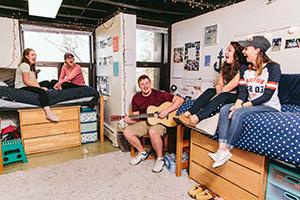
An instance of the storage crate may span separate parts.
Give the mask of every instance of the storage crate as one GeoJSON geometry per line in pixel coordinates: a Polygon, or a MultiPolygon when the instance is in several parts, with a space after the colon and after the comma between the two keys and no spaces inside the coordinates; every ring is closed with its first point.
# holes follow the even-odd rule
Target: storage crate
{"type": "Polygon", "coordinates": [[[284,165],[275,163],[274,162],[270,162],[269,166],[268,175],[268,183],[270,183],[288,192],[295,194],[297,193],[300,194],[300,171],[284,165]]]}
{"type": "Polygon", "coordinates": [[[282,188],[278,187],[275,185],[269,182],[268,181],[267,188],[266,200],[300,200],[299,191],[297,193],[295,192],[290,192],[282,188]]]}
{"type": "Polygon", "coordinates": [[[82,107],[80,113],[80,121],[81,139],[81,143],[84,143],[95,142],[98,140],[97,123],[97,113],[95,110],[95,109],[87,107],[82,107]]]}
{"type": "Polygon", "coordinates": [[[96,113],[95,109],[90,108],[86,107],[82,107],[80,113],[80,122],[88,122],[97,121],[97,111],[96,113]]]}
{"type": "Polygon", "coordinates": [[[98,141],[98,133],[96,130],[95,132],[91,132],[83,133],[81,135],[81,142],[82,144],[94,142],[98,141]]]}

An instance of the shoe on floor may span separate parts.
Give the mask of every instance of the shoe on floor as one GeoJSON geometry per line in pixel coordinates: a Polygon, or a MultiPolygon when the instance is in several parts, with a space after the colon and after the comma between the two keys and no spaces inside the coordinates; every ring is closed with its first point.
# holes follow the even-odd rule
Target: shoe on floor
{"type": "Polygon", "coordinates": [[[232,155],[229,150],[224,150],[226,151],[221,150],[217,152],[216,160],[214,164],[211,166],[214,168],[218,167],[226,163],[232,156],[232,155]]]}
{"type": "Polygon", "coordinates": [[[157,158],[153,167],[152,171],[156,173],[158,173],[162,171],[164,166],[164,159],[162,158],[157,158]]]}
{"type": "Polygon", "coordinates": [[[188,190],[188,194],[191,198],[195,198],[197,193],[204,191],[203,190],[203,188],[201,186],[193,185],[189,191],[188,190]]]}
{"type": "Polygon", "coordinates": [[[146,152],[139,152],[136,156],[131,159],[130,164],[131,165],[135,165],[139,164],[139,163],[147,158],[149,154],[147,153],[149,152],[144,151],[146,152]]]}
{"type": "Polygon", "coordinates": [[[210,194],[208,190],[205,190],[202,192],[197,193],[195,199],[198,200],[209,200],[213,198],[212,194],[210,194]]]}

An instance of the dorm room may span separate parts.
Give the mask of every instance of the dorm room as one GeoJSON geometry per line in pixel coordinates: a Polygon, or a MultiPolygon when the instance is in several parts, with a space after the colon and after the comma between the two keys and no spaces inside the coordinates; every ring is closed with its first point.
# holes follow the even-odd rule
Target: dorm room
{"type": "MultiPolygon", "coordinates": [[[[0,56],[0,130],[1,134],[0,151],[0,187],[1,199],[175,199],[215,199],[300,200],[300,75],[298,65],[300,49],[300,29],[299,0],[268,0],[175,0],[159,1],[143,0],[133,1],[81,0],[75,1],[65,0],[59,1],[54,17],[45,16],[47,11],[31,12],[31,0],[19,1],[0,2],[0,56]],[[261,80],[251,80],[263,86],[253,92],[269,93],[270,86],[279,85],[274,87],[281,105],[280,111],[260,112],[242,115],[238,142],[226,147],[230,154],[221,165],[215,166],[222,152],[220,124],[224,123],[218,114],[229,103],[235,103],[241,93],[243,74],[257,69],[255,62],[249,61],[251,55],[256,56],[263,52],[272,60],[262,64],[263,78],[274,77],[271,71],[263,71],[274,61],[280,65],[280,79],[263,84],[261,80]],[[79,66],[86,85],[73,88],[52,87],[46,90],[51,111],[58,117],[58,122],[49,120],[38,93],[14,87],[16,72],[24,61],[22,54],[27,48],[34,49],[37,57],[32,70],[29,60],[30,72],[36,71],[35,76],[38,82],[55,80],[60,81],[60,75],[69,58],[79,66]],[[185,112],[198,103],[196,99],[207,91],[216,91],[209,102],[226,91],[219,92],[235,78],[234,74],[239,74],[238,81],[231,91],[235,101],[229,102],[224,98],[207,119],[187,117],[188,121],[182,120],[185,112]],[[266,49],[255,41],[257,36],[262,37],[271,44],[266,49]],[[9,194],[8,184],[15,184],[19,193],[9,194]],[[238,44],[245,63],[234,54],[238,44]],[[233,64],[238,59],[238,69],[233,69],[233,64]],[[169,124],[159,118],[164,115],[169,124]],[[252,42],[248,47],[242,41],[252,42]],[[221,79],[222,87],[218,88],[221,79]],[[232,69],[226,71],[229,65],[232,69]]],[[[249,99],[240,104],[240,109],[250,103],[249,99]]],[[[251,88],[245,86],[248,96],[251,88]]]]}

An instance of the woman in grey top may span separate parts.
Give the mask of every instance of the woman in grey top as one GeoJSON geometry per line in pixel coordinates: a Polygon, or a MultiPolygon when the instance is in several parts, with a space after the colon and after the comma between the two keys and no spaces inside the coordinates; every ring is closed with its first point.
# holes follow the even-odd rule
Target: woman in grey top
{"type": "Polygon", "coordinates": [[[40,103],[44,111],[45,111],[46,117],[49,120],[55,122],[59,121],[59,117],[56,116],[51,110],[49,106],[49,101],[47,92],[47,88],[43,87],[40,86],[36,78],[35,67],[36,58],[36,54],[34,50],[29,48],[28,48],[23,51],[22,59],[21,62],[17,68],[16,72],[15,83],[15,88],[25,90],[36,93],[40,96],[39,97],[40,103]]]}

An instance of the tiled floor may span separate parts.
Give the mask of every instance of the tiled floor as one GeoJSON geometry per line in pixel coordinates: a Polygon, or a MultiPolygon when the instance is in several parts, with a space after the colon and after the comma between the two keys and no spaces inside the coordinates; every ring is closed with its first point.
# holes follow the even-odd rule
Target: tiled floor
{"type": "Polygon", "coordinates": [[[61,163],[73,159],[79,159],[87,157],[94,156],[100,154],[119,150],[119,148],[114,148],[111,143],[107,138],[103,144],[99,142],[87,144],[84,144],[79,147],[77,147],[66,149],[54,151],[46,153],[41,153],[27,156],[28,162],[29,163],[24,163],[20,162],[4,165],[4,173],[8,173],[13,171],[22,170],[26,170],[32,168],[44,166],[61,163]]]}

